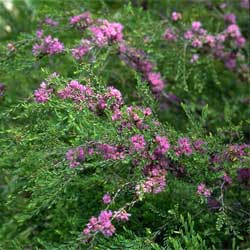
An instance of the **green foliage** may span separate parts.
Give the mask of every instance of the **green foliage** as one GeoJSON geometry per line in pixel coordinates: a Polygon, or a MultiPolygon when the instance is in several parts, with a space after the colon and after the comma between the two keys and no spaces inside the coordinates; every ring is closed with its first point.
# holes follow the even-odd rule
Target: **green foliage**
{"type": "MultiPolygon", "coordinates": [[[[205,1],[169,0],[165,1],[143,0],[133,1],[97,0],[93,1],[17,0],[13,2],[13,9],[9,10],[0,1],[0,29],[5,30],[0,36],[0,81],[6,85],[5,95],[0,98],[0,249],[9,250],[35,249],[57,250],[94,249],[163,250],[248,249],[250,245],[249,238],[249,190],[238,181],[237,170],[250,165],[249,154],[239,159],[226,149],[232,144],[249,144],[250,136],[249,86],[247,80],[227,70],[221,62],[203,53],[197,63],[190,65],[190,59],[195,50],[189,47],[185,41],[179,40],[175,43],[169,43],[162,38],[165,29],[172,26],[168,18],[175,9],[183,12],[183,25],[189,26],[191,21],[201,20],[208,31],[215,32],[223,30],[224,24],[217,7],[224,1],[214,0],[211,6],[205,1]],[[154,135],[167,135],[172,148],[167,154],[168,159],[174,166],[169,166],[167,177],[167,186],[164,191],[156,195],[144,193],[131,208],[131,219],[125,224],[116,224],[116,235],[110,238],[97,234],[93,241],[86,243],[81,232],[91,216],[97,216],[105,207],[101,200],[104,193],[117,194],[115,202],[110,205],[112,210],[118,209],[135,197],[135,185],[143,181],[142,169],[149,163],[137,153],[117,161],[97,156],[90,157],[77,168],[70,169],[64,155],[69,149],[85,145],[91,145],[95,142],[130,147],[130,137],[142,133],[148,143],[154,144],[154,135]],[[87,37],[88,33],[75,31],[68,24],[69,17],[88,10],[96,17],[124,24],[124,37],[130,46],[143,50],[154,65],[154,70],[161,72],[162,78],[166,80],[166,88],[161,99],[155,98],[142,75],[119,58],[116,44],[105,48],[95,48],[80,62],[76,62],[70,54],[70,49],[79,44],[80,39],[87,37]],[[55,90],[62,89],[70,80],[75,79],[99,93],[104,93],[107,86],[113,85],[122,92],[124,104],[122,111],[128,118],[127,109],[131,105],[151,108],[153,115],[147,120],[148,128],[142,131],[135,126],[120,133],[120,123],[112,121],[110,110],[97,114],[89,109],[85,103],[80,107],[75,103],[54,97],[42,105],[33,101],[33,92],[45,78],[55,90]],[[66,50],[62,55],[36,57],[32,56],[32,47],[36,41],[35,32],[46,16],[61,22],[58,27],[43,26],[44,32],[60,39],[65,44],[66,50]],[[179,137],[189,137],[192,142],[202,138],[206,143],[206,152],[195,151],[190,157],[177,157],[174,148],[179,137]],[[205,198],[196,195],[197,185],[204,182],[211,187],[214,196],[220,203],[219,209],[210,209],[205,198]],[[212,164],[211,159],[216,153],[229,153],[229,161],[212,164]],[[231,176],[233,185],[221,188],[221,182],[224,172],[231,176]],[[169,103],[166,95],[172,93],[179,97],[180,103],[169,103]],[[49,79],[53,71],[61,74],[54,79],[49,79]],[[16,50],[8,50],[8,43],[12,43],[16,50]],[[135,168],[133,160],[139,160],[135,168]]],[[[249,39],[247,18],[235,1],[229,4],[230,11],[235,10],[243,34],[249,39]]],[[[244,48],[242,52],[247,59],[249,48],[244,48]]],[[[150,148],[148,154],[155,149],[150,148]]]]}

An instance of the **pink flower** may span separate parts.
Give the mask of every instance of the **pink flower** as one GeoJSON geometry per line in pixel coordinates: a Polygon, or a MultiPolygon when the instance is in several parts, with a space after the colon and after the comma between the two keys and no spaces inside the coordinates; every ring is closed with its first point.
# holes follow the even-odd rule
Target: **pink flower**
{"type": "Polygon", "coordinates": [[[136,135],[132,137],[131,137],[130,141],[132,142],[133,146],[133,150],[138,151],[144,150],[146,145],[146,143],[144,137],[141,135],[136,135]]]}
{"type": "Polygon", "coordinates": [[[132,215],[128,213],[124,210],[119,210],[121,211],[114,211],[114,218],[118,221],[128,221],[130,216],[132,215]]]}
{"type": "Polygon", "coordinates": [[[171,28],[167,28],[164,33],[164,38],[168,41],[177,41],[177,35],[171,28]]]}
{"type": "Polygon", "coordinates": [[[195,31],[199,31],[199,29],[200,29],[202,25],[201,22],[197,21],[193,21],[195,22],[192,22],[192,30],[195,31]]]}
{"type": "Polygon", "coordinates": [[[226,183],[224,184],[231,185],[232,183],[232,178],[228,175],[225,173],[223,176],[223,181],[226,183]]]}
{"type": "Polygon", "coordinates": [[[179,156],[183,154],[187,155],[187,156],[191,155],[193,150],[192,149],[191,143],[190,142],[188,138],[182,138],[178,139],[178,146],[174,149],[176,149],[176,155],[179,156]]]}
{"type": "Polygon", "coordinates": [[[37,38],[41,39],[43,35],[43,30],[39,29],[36,31],[36,34],[37,38]]]}
{"type": "Polygon", "coordinates": [[[171,17],[173,21],[177,21],[181,19],[182,19],[182,14],[178,12],[173,12],[171,16],[171,17]]]}
{"type": "Polygon", "coordinates": [[[195,48],[201,48],[202,47],[202,43],[201,40],[200,40],[197,38],[192,41],[192,46],[195,48]]]}
{"type": "Polygon", "coordinates": [[[216,36],[216,40],[220,42],[224,42],[226,40],[226,36],[223,34],[219,34],[216,36]]]}
{"type": "Polygon", "coordinates": [[[166,183],[166,171],[165,169],[161,169],[160,166],[152,166],[147,172],[148,177],[140,184],[139,183],[136,187],[136,190],[137,194],[144,193],[152,193],[156,194],[161,192],[165,189],[166,183]]]}
{"type": "Polygon", "coordinates": [[[186,31],[184,34],[184,38],[188,40],[192,39],[194,37],[194,33],[190,30],[186,31]]]}
{"type": "Polygon", "coordinates": [[[122,147],[115,146],[107,144],[100,144],[99,143],[98,148],[101,152],[101,153],[105,159],[110,159],[114,160],[123,159],[124,157],[124,152],[122,147]]]}
{"type": "Polygon", "coordinates": [[[107,193],[103,196],[102,200],[103,198],[103,203],[105,204],[109,204],[111,201],[111,196],[107,193]]]}
{"type": "Polygon", "coordinates": [[[109,211],[103,210],[98,217],[99,218],[93,217],[91,217],[88,224],[87,224],[85,229],[83,231],[84,234],[89,235],[90,235],[91,232],[95,233],[96,232],[100,232],[104,234],[102,235],[108,236],[108,237],[113,235],[115,231],[115,227],[112,225],[111,220],[113,213],[112,215],[112,211],[109,211]]]}
{"type": "Polygon", "coordinates": [[[203,148],[201,147],[206,143],[204,141],[199,139],[200,140],[196,140],[193,144],[195,150],[201,152],[203,152],[203,148]]]}
{"type": "Polygon", "coordinates": [[[242,8],[249,9],[250,7],[250,5],[249,0],[241,0],[240,5],[242,8]]]}
{"type": "Polygon", "coordinates": [[[84,151],[82,147],[78,147],[78,148],[68,150],[66,154],[66,158],[68,162],[69,161],[70,164],[68,165],[72,168],[75,168],[76,167],[85,159],[85,155],[84,151]]]}
{"type": "Polygon", "coordinates": [[[91,16],[90,12],[85,12],[79,15],[74,16],[70,18],[70,24],[80,29],[84,29],[90,25],[93,21],[91,17],[91,16]]]}
{"type": "Polygon", "coordinates": [[[215,47],[215,37],[211,35],[206,35],[205,37],[205,41],[211,48],[215,47]]]}
{"type": "Polygon", "coordinates": [[[197,190],[197,194],[200,195],[205,196],[207,198],[211,196],[211,190],[207,188],[206,187],[204,183],[202,183],[198,185],[197,190]]]}
{"type": "Polygon", "coordinates": [[[155,93],[160,93],[164,88],[164,82],[161,78],[161,74],[158,72],[159,73],[151,72],[147,74],[147,78],[152,87],[152,91],[155,93]]]}
{"type": "Polygon", "coordinates": [[[119,23],[111,23],[106,20],[100,20],[100,26],[94,26],[90,27],[90,30],[93,35],[93,39],[97,46],[102,47],[114,42],[121,42],[123,39],[123,32],[122,34],[123,26],[119,23]]]}
{"type": "Polygon", "coordinates": [[[235,14],[231,13],[224,15],[224,21],[230,24],[236,24],[236,18],[235,14]]]}
{"type": "Polygon", "coordinates": [[[240,29],[239,29],[238,25],[234,24],[232,24],[228,26],[226,30],[226,34],[232,37],[233,38],[240,37],[241,35],[240,29]]]}
{"type": "Polygon", "coordinates": [[[143,183],[141,187],[142,187],[142,191],[146,193],[152,193],[156,194],[161,192],[165,189],[166,183],[166,181],[165,176],[155,176],[151,177],[148,177],[143,183]]]}
{"type": "Polygon", "coordinates": [[[198,62],[199,56],[198,54],[193,54],[191,60],[190,61],[191,63],[195,63],[197,60],[198,62]]]}
{"type": "Polygon", "coordinates": [[[232,57],[228,57],[225,61],[225,65],[228,69],[232,70],[236,68],[236,59],[232,57]]]}
{"type": "MultiPolygon", "coordinates": [[[[40,43],[35,44],[33,47],[33,53],[36,57],[37,56],[41,54],[45,54],[52,55],[62,53],[64,49],[64,47],[63,43],[60,42],[57,38],[53,38],[49,35],[50,36],[47,36],[42,39],[41,39],[40,43]]],[[[43,35],[39,33],[38,36],[39,36],[43,35]]],[[[40,36],[39,38],[41,38],[40,36]]]]}
{"type": "Polygon", "coordinates": [[[48,88],[46,83],[44,82],[43,81],[40,85],[40,88],[36,90],[35,91],[34,93],[35,101],[39,103],[44,103],[48,101],[50,97],[50,95],[53,91],[53,89],[48,88]]]}
{"type": "Polygon", "coordinates": [[[90,50],[90,41],[89,41],[85,39],[84,38],[81,42],[81,45],[77,47],[72,49],[72,53],[73,57],[77,60],[81,60],[85,54],[87,54],[90,50]]]}
{"type": "Polygon", "coordinates": [[[170,146],[169,140],[165,137],[162,137],[158,135],[155,138],[155,142],[156,142],[158,146],[156,148],[154,153],[157,154],[164,154],[169,150],[170,146]]]}
{"type": "Polygon", "coordinates": [[[226,3],[222,3],[221,5],[220,3],[220,8],[223,9],[224,9],[228,6],[227,5],[226,3]]]}
{"type": "Polygon", "coordinates": [[[82,85],[82,84],[75,80],[71,80],[64,89],[60,90],[57,92],[60,98],[65,99],[70,99],[74,101],[75,102],[79,102],[83,101],[88,97],[92,95],[93,95],[93,91],[90,87],[82,85]]]}
{"type": "Polygon", "coordinates": [[[120,110],[121,109],[116,108],[113,113],[111,119],[114,121],[120,120],[122,116],[122,114],[120,110]]]}
{"type": "Polygon", "coordinates": [[[143,111],[144,115],[146,116],[150,116],[152,113],[151,109],[148,107],[144,110],[143,111]]]}
{"type": "Polygon", "coordinates": [[[243,47],[245,45],[246,39],[242,36],[238,36],[240,37],[236,37],[235,42],[236,46],[241,47],[243,47]]]}
{"type": "Polygon", "coordinates": [[[58,22],[48,17],[46,17],[44,21],[45,24],[52,26],[58,26],[58,22]]]}

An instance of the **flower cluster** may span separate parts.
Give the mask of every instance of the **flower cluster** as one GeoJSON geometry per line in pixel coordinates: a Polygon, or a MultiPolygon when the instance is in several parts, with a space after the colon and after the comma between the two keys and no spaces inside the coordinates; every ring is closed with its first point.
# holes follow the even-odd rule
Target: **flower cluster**
{"type": "Polygon", "coordinates": [[[112,215],[113,215],[112,211],[109,211],[103,210],[98,217],[91,217],[88,224],[87,224],[85,229],[83,231],[85,235],[90,235],[90,233],[100,232],[104,234],[103,235],[107,236],[111,236],[113,235],[115,231],[115,227],[114,226],[111,222],[112,215]]]}
{"type": "Polygon", "coordinates": [[[174,12],[171,14],[171,18],[173,21],[177,21],[182,19],[182,14],[178,12],[174,12]]]}
{"type": "Polygon", "coordinates": [[[166,153],[170,148],[170,144],[168,139],[166,137],[162,137],[158,135],[155,137],[155,141],[157,145],[157,146],[154,152],[155,155],[162,155],[166,153]]]}
{"type": "Polygon", "coordinates": [[[101,154],[102,156],[103,154],[104,159],[109,159],[116,160],[123,159],[125,156],[124,148],[120,146],[116,146],[108,144],[99,144],[98,143],[97,148],[101,154]]]}
{"type": "Polygon", "coordinates": [[[51,18],[47,17],[44,19],[44,23],[47,25],[52,26],[58,26],[59,23],[51,18]]]}
{"type": "Polygon", "coordinates": [[[242,8],[246,9],[250,9],[250,5],[249,0],[241,0],[240,5],[242,8]]]}
{"type": "Polygon", "coordinates": [[[156,194],[161,192],[165,189],[166,183],[166,170],[161,168],[160,166],[150,166],[150,167],[147,171],[147,176],[145,180],[140,184],[139,183],[136,187],[136,191],[139,196],[142,193],[152,193],[156,194]]]}
{"type": "Polygon", "coordinates": [[[76,27],[76,28],[81,30],[86,28],[90,25],[91,25],[93,21],[91,16],[90,12],[85,12],[81,14],[80,15],[72,16],[69,21],[72,26],[76,27]]]}
{"type": "Polygon", "coordinates": [[[91,88],[87,86],[85,86],[81,84],[77,81],[75,80],[71,80],[64,89],[60,90],[57,92],[60,98],[63,99],[70,99],[74,101],[75,102],[79,102],[83,101],[90,96],[93,95],[93,92],[91,88]]]}
{"type": "Polygon", "coordinates": [[[34,91],[34,97],[36,102],[40,103],[44,103],[48,101],[50,97],[50,95],[53,91],[53,89],[49,88],[48,87],[46,83],[44,82],[43,81],[40,85],[40,89],[39,87],[38,89],[34,91]]]}
{"type": "MultiPolygon", "coordinates": [[[[241,48],[245,45],[246,41],[242,35],[239,27],[236,23],[236,17],[234,13],[227,13],[224,16],[225,23],[229,25],[225,30],[219,33],[214,35],[210,34],[207,30],[202,27],[202,23],[198,21],[193,21],[190,28],[184,32],[183,37],[190,45],[198,51],[212,54],[216,58],[223,62],[228,69],[232,70],[236,70],[242,73],[244,76],[245,64],[241,62],[240,68],[236,69],[237,59],[239,58],[238,62],[243,61],[244,57],[239,51],[235,50],[235,48],[241,48]]],[[[178,34],[178,30],[176,31],[172,28],[167,28],[164,34],[164,38],[168,41],[177,41],[179,36],[181,38],[182,36],[178,34]]],[[[190,61],[192,63],[196,62],[199,58],[199,54],[193,54],[190,61]]],[[[172,20],[180,20],[179,16],[177,12],[172,12],[172,20]]]]}
{"type": "Polygon", "coordinates": [[[93,39],[95,44],[96,44],[100,47],[102,47],[114,42],[119,42],[123,40],[123,32],[122,34],[123,26],[119,23],[110,23],[109,21],[105,20],[97,20],[99,21],[99,25],[97,26],[92,26],[89,28],[93,35],[93,39]]]}
{"type": "Polygon", "coordinates": [[[72,52],[72,56],[77,60],[81,60],[85,54],[87,54],[90,50],[91,48],[90,41],[85,39],[82,39],[80,45],[76,47],[71,50],[72,52]]]}
{"type": "Polygon", "coordinates": [[[204,183],[202,183],[198,185],[197,190],[197,194],[201,195],[207,198],[211,196],[211,190],[207,188],[206,187],[204,183]]]}
{"type": "Polygon", "coordinates": [[[134,68],[141,73],[146,81],[148,82],[152,89],[152,92],[157,95],[158,94],[159,95],[163,90],[165,86],[165,84],[159,72],[153,72],[153,64],[147,59],[146,54],[142,51],[128,46],[124,43],[120,44],[120,56],[123,61],[124,61],[133,68],[134,68]]]}
{"type": "Polygon", "coordinates": [[[172,28],[167,28],[164,33],[164,39],[171,42],[172,41],[177,41],[178,37],[178,36],[174,31],[172,28]]]}
{"type": "Polygon", "coordinates": [[[240,170],[239,168],[237,172],[238,176],[237,177],[239,182],[245,185],[245,187],[250,188],[250,168],[240,168],[240,170]]]}
{"type": "Polygon", "coordinates": [[[238,159],[241,159],[246,156],[250,156],[250,145],[248,144],[231,144],[222,152],[221,153],[217,153],[211,156],[210,161],[214,164],[231,161],[234,161],[238,159]]]}
{"type": "Polygon", "coordinates": [[[187,156],[191,155],[193,151],[192,146],[189,140],[189,138],[179,138],[177,144],[178,142],[178,146],[176,147],[175,148],[175,152],[177,156],[183,155],[183,154],[187,156]]]}
{"type": "Polygon", "coordinates": [[[40,41],[39,42],[39,43],[34,44],[33,49],[33,53],[35,56],[42,55],[53,55],[61,53],[64,51],[64,46],[57,38],[53,38],[51,35],[43,37],[43,35],[42,31],[38,31],[37,34],[40,41]]]}
{"type": "Polygon", "coordinates": [[[101,211],[98,217],[91,217],[88,224],[87,224],[85,229],[83,231],[84,234],[88,236],[92,233],[101,232],[103,235],[108,237],[113,235],[115,232],[115,228],[111,221],[113,219],[117,220],[118,221],[128,221],[131,215],[128,213],[123,209],[120,210],[113,213],[113,212],[109,210],[110,211],[105,210],[101,211]]]}
{"type": "Polygon", "coordinates": [[[108,204],[111,203],[111,197],[107,192],[103,197],[102,199],[104,204],[108,204]]]}
{"type": "Polygon", "coordinates": [[[69,166],[72,168],[74,168],[78,166],[83,160],[84,162],[85,156],[84,149],[81,147],[76,147],[78,148],[71,149],[67,151],[66,156],[67,161],[69,161],[69,166]]]}
{"type": "Polygon", "coordinates": [[[145,149],[146,143],[146,142],[143,136],[141,135],[136,135],[132,137],[130,138],[132,139],[130,139],[132,143],[133,147],[132,146],[133,151],[140,151],[145,149]]]}
{"type": "Polygon", "coordinates": [[[123,209],[122,210],[116,211],[114,211],[114,218],[118,221],[128,221],[130,216],[132,215],[128,213],[123,209]]]}

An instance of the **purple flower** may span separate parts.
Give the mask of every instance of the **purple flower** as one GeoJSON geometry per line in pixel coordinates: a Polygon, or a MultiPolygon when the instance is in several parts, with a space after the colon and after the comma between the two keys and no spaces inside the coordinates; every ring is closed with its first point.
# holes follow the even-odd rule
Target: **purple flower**
{"type": "Polygon", "coordinates": [[[203,152],[204,151],[202,146],[205,144],[205,141],[204,141],[200,139],[195,141],[194,140],[193,146],[196,151],[203,152]]]}
{"type": "Polygon", "coordinates": [[[162,137],[158,135],[155,137],[155,141],[157,144],[157,146],[154,153],[157,155],[161,155],[166,153],[169,150],[170,146],[169,140],[165,137],[162,137]]]}
{"type": "Polygon", "coordinates": [[[73,27],[74,26],[79,29],[84,29],[88,27],[88,26],[92,24],[93,20],[92,20],[90,12],[85,12],[79,15],[74,16],[70,18],[70,23],[73,27]]]}
{"type": "Polygon", "coordinates": [[[163,80],[161,78],[161,74],[158,72],[159,73],[151,72],[147,74],[147,79],[152,87],[152,92],[155,93],[159,93],[164,89],[164,85],[165,85],[163,80]]]}
{"type": "Polygon", "coordinates": [[[68,165],[72,168],[75,168],[76,167],[85,159],[85,155],[84,151],[82,147],[76,147],[78,148],[68,150],[66,154],[66,158],[69,162],[70,164],[68,165]]]}
{"type": "Polygon", "coordinates": [[[168,41],[177,41],[177,37],[178,38],[176,33],[170,28],[167,28],[164,33],[164,38],[168,41]]]}
{"type": "Polygon", "coordinates": [[[194,34],[192,30],[189,30],[184,33],[184,38],[188,40],[192,39],[194,36],[194,34]]]}
{"type": "Polygon", "coordinates": [[[213,210],[218,210],[220,208],[221,204],[215,199],[211,197],[210,196],[207,200],[207,204],[210,209],[213,210]]]}
{"type": "Polygon", "coordinates": [[[89,41],[85,39],[84,38],[81,42],[81,45],[72,49],[72,53],[73,57],[77,60],[81,60],[85,54],[87,54],[90,50],[90,41],[89,41]]]}
{"type": "Polygon", "coordinates": [[[241,0],[240,5],[242,8],[249,9],[250,7],[250,5],[249,0],[241,0]]]}
{"type": "Polygon", "coordinates": [[[121,147],[108,144],[100,144],[99,143],[98,148],[101,152],[101,153],[105,159],[109,159],[116,160],[123,159],[125,155],[124,152],[123,148],[121,147]]]}
{"type": "Polygon", "coordinates": [[[48,17],[46,17],[44,21],[45,24],[52,26],[58,26],[58,22],[48,17]]]}
{"type": "Polygon", "coordinates": [[[144,137],[141,135],[136,135],[132,137],[131,137],[130,141],[132,142],[134,152],[135,151],[140,151],[145,149],[146,143],[144,137]]]}
{"type": "Polygon", "coordinates": [[[187,155],[188,156],[192,154],[193,150],[192,151],[192,146],[188,138],[179,138],[178,141],[178,146],[176,147],[175,148],[176,151],[175,152],[177,156],[179,156],[183,154],[187,155]]]}
{"type": "Polygon", "coordinates": [[[227,35],[233,38],[240,37],[241,35],[240,29],[238,25],[234,24],[232,24],[228,26],[225,32],[227,35]]]}
{"type": "Polygon", "coordinates": [[[107,192],[103,197],[102,199],[104,204],[109,204],[111,201],[111,197],[107,192]]]}
{"type": "Polygon", "coordinates": [[[211,190],[207,188],[206,187],[204,183],[202,183],[198,185],[197,190],[197,194],[200,195],[201,195],[207,198],[211,196],[211,190]]]}
{"type": "Polygon", "coordinates": [[[199,29],[200,29],[202,25],[201,22],[197,21],[193,21],[195,22],[192,22],[192,30],[195,31],[199,31],[199,29]]]}
{"type": "Polygon", "coordinates": [[[237,177],[239,182],[247,186],[250,186],[250,168],[241,168],[237,170],[238,177],[237,175],[237,177]]]}
{"type": "Polygon", "coordinates": [[[195,38],[192,42],[192,47],[197,48],[201,48],[202,46],[202,41],[197,38],[195,38]]]}
{"type": "Polygon", "coordinates": [[[225,173],[223,176],[223,181],[224,181],[226,185],[231,185],[232,183],[232,179],[229,175],[225,173]]]}
{"type": "Polygon", "coordinates": [[[108,236],[108,237],[113,235],[115,231],[115,227],[112,225],[111,220],[113,214],[112,211],[109,211],[103,210],[98,217],[99,218],[93,217],[91,217],[88,224],[87,224],[85,229],[83,230],[84,234],[89,235],[91,232],[96,233],[94,232],[99,232],[103,233],[104,236],[108,236]]]}
{"type": "Polygon", "coordinates": [[[148,176],[142,183],[137,185],[136,188],[135,188],[138,195],[142,192],[143,193],[152,193],[156,194],[161,192],[165,189],[166,183],[166,170],[161,168],[160,166],[150,166],[150,170],[146,170],[148,176]]]}
{"type": "Polygon", "coordinates": [[[224,17],[224,21],[230,24],[236,24],[236,18],[235,14],[231,13],[227,14],[225,14],[224,17]]]}
{"type": "Polygon", "coordinates": [[[47,87],[47,84],[44,82],[43,81],[40,85],[40,89],[39,87],[36,91],[35,89],[34,95],[35,101],[39,103],[44,103],[48,101],[50,97],[50,95],[53,91],[53,89],[47,87]]]}
{"type": "Polygon", "coordinates": [[[190,60],[191,63],[195,63],[197,60],[198,62],[199,56],[198,54],[193,54],[191,59],[190,60]]]}
{"type": "Polygon", "coordinates": [[[130,216],[132,215],[128,213],[124,210],[119,210],[121,211],[114,211],[114,218],[118,221],[128,221],[130,216]]]}
{"type": "MultiPolygon", "coordinates": [[[[62,43],[56,38],[52,38],[50,35],[43,38],[43,39],[40,37],[41,39],[40,43],[38,43],[34,44],[33,49],[33,53],[36,57],[37,56],[41,54],[45,54],[52,55],[62,53],[64,49],[64,47],[63,43],[62,43]]],[[[40,36],[41,36],[43,35],[41,34],[37,34],[40,36]]]]}
{"type": "Polygon", "coordinates": [[[4,95],[5,85],[1,83],[0,84],[0,97],[2,97],[4,95]]]}
{"type": "Polygon", "coordinates": [[[182,14],[178,12],[174,12],[171,14],[171,18],[173,21],[177,21],[182,19],[182,14]]]}
{"type": "Polygon", "coordinates": [[[92,26],[91,25],[90,30],[93,35],[93,39],[97,46],[102,47],[114,42],[119,42],[123,40],[123,32],[122,34],[123,26],[119,23],[111,23],[106,20],[100,20],[100,26],[92,26]]]}

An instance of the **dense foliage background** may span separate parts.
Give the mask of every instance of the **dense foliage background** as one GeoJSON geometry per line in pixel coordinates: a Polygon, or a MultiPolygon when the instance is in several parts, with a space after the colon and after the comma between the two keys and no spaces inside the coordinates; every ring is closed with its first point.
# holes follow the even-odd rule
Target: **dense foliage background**
{"type": "Polygon", "coordinates": [[[250,75],[249,71],[250,37],[249,1],[135,0],[127,1],[103,0],[15,0],[0,2],[0,170],[0,249],[132,249],[186,249],[190,250],[215,249],[250,249],[250,119],[250,75]],[[105,221],[110,229],[110,223],[116,227],[112,236],[93,226],[90,233],[82,233],[90,218],[108,210],[113,210],[112,221],[106,214],[105,221]],[[110,36],[108,42],[100,46],[102,25],[109,27],[110,23],[120,23],[110,36]],[[35,44],[41,45],[49,35],[59,39],[50,54],[47,48],[34,48],[35,44]],[[90,11],[91,21],[73,22],[71,18],[90,11]],[[127,215],[127,219],[116,218],[114,210],[127,215]],[[73,54],[79,52],[79,48],[87,50],[78,58],[73,54]],[[187,31],[191,32],[193,37],[187,38],[187,31]],[[59,50],[63,42],[63,50],[59,50]]]}

